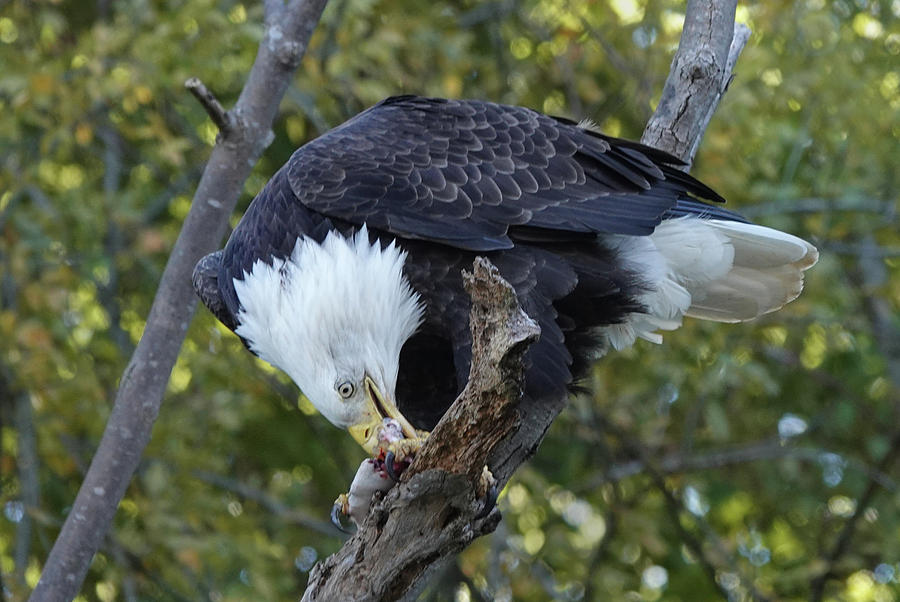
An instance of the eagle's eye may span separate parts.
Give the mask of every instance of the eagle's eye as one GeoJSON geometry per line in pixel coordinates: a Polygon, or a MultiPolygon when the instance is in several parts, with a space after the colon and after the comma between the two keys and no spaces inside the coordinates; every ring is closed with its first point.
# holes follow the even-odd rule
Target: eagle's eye
{"type": "Polygon", "coordinates": [[[347,399],[351,397],[355,393],[355,388],[352,382],[348,381],[344,381],[337,386],[337,390],[339,394],[342,398],[347,399]]]}

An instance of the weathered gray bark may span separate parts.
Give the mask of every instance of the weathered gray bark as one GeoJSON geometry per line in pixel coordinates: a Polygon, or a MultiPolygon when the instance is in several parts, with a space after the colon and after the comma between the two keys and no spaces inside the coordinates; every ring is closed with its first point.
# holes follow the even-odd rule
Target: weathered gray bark
{"type": "Polygon", "coordinates": [[[159,411],[166,386],[197,302],[191,287],[191,272],[198,259],[218,247],[247,175],[273,137],[270,129],[280,103],[327,0],[292,0],[285,5],[277,1],[266,2],[266,32],[246,84],[233,110],[224,119],[228,126],[220,134],[193,199],[193,203],[165,269],[140,342],[125,371],[103,437],[70,512],[44,566],[43,573],[30,599],[34,601],[71,600],[78,593],[91,561],[110,526],[117,507],[138,464],[159,411]]]}
{"type": "Polygon", "coordinates": [[[749,36],[749,29],[743,25],[735,25],[736,1],[688,0],[682,35],[656,110],[649,120],[641,139],[643,143],[668,152],[691,164],[707,126],[731,79],[731,71],[749,36]]]}
{"type": "MultiPolygon", "coordinates": [[[[313,568],[304,600],[383,600],[410,599],[430,569],[468,545],[474,538],[494,530],[499,518],[497,510],[484,519],[475,519],[479,505],[478,478],[484,458],[501,486],[536,449],[551,423],[565,405],[565,399],[553,404],[517,401],[518,378],[508,381],[504,389],[497,389],[497,382],[482,375],[519,375],[503,363],[515,355],[484,356],[484,348],[473,346],[473,363],[484,367],[485,372],[472,372],[466,391],[451,407],[397,487],[391,490],[381,502],[374,504],[365,522],[341,550],[313,568]]],[[[747,28],[734,25],[736,0],[691,0],[688,4],[684,31],[660,103],[641,140],[691,163],[702,135],[731,78],[731,70],[747,39],[747,28]]],[[[479,334],[478,320],[489,319],[500,324],[511,300],[490,309],[498,315],[471,316],[474,333],[479,334]]]]}

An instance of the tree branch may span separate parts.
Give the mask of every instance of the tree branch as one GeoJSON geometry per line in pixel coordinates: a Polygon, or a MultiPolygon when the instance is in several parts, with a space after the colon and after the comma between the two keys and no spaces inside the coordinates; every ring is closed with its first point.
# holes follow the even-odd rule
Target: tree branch
{"type": "Polygon", "coordinates": [[[721,98],[731,80],[731,70],[749,36],[746,26],[734,24],[736,1],[688,0],[683,31],[660,101],[641,138],[641,142],[668,152],[682,159],[688,164],[684,169],[689,169],[704,132],[721,98]]]}
{"type": "Polygon", "coordinates": [[[887,220],[896,220],[897,212],[894,200],[885,200],[874,198],[858,198],[850,197],[830,199],[812,197],[814,198],[785,199],[741,208],[741,213],[749,218],[754,218],[769,215],[782,215],[790,213],[825,214],[837,212],[866,213],[880,214],[887,220]]]}
{"type": "MultiPolygon", "coordinates": [[[[728,448],[713,450],[693,455],[676,453],[653,459],[653,465],[662,475],[672,475],[721,469],[739,464],[761,461],[768,461],[790,458],[812,463],[819,463],[824,455],[836,453],[823,448],[807,446],[798,446],[786,444],[778,438],[728,448]]],[[[635,459],[613,465],[601,473],[589,479],[579,490],[589,491],[608,483],[616,482],[645,472],[649,469],[643,459],[635,459]]],[[[872,481],[889,491],[896,491],[899,487],[890,474],[855,458],[849,458],[842,455],[849,467],[865,475],[872,481]]]]}
{"type": "Polygon", "coordinates": [[[31,550],[31,541],[33,526],[32,514],[40,505],[40,483],[38,471],[40,467],[31,398],[25,391],[15,391],[13,399],[14,406],[13,423],[17,436],[18,458],[18,470],[21,494],[20,501],[23,505],[25,511],[17,526],[14,553],[16,585],[21,587],[25,582],[25,575],[31,550]]]}
{"type": "MultiPolygon", "coordinates": [[[[856,533],[856,529],[866,510],[870,507],[879,488],[880,484],[874,477],[870,477],[863,493],[859,498],[854,512],[847,520],[831,548],[821,556],[824,568],[811,582],[810,600],[814,602],[821,602],[825,594],[825,587],[829,579],[836,578],[836,567],[840,558],[849,550],[851,542],[856,533]]],[[[900,453],[900,432],[895,432],[888,450],[879,462],[876,470],[881,473],[887,472],[896,461],[898,453],[900,453]]]]}
{"type": "Polygon", "coordinates": [[[720,539],[702,517],[688,511],[676,495],[675,491],[667,484],[662,470],[655,466],[645,446],[634,440],[630,433],[624,432],[612,422],[598,415],[598,426],[606,432],[618,439],[623,449],[640,460],[653,483],[663,497],[667,511],[680,538],[693,554],[709,579],[712,586],[718,589],[726,600],[729,596],[729,591],[718,581],[717,576],[725,564],[729,570],[737,575],[753,600],[764,602],[768,600],[767,596],[758,590],[753,583],[740,569],[730,551],[725,548],[720,539]],[[681,515],[690,514],[703,531],[706,542],[714,548],[715,556],[705,549],[702,541],[683,525],[681,515]]]}
{"type": "Polygon", "coordinates": [[[237,480],[206,471],[197,470],[192,473],[194,477],[213,486],[232,492],[246,500],[252,500],[274,515],[285,521],[328,536],[334,536],[334,527],[326,521],[320,521],[298,510],[293,509],[278,499],[264,491],[237,480]]]}
{"type": "Polygon", "coordinates": [[[232,115],[225,110],[219,101],[211,91],[196,77],[191,77],[184,84],[185,88],[194,95],[207,112],[220,131],[221,136],[227,135],[233,127],[233,120],[232,115]]]}
{"type": "Polygon", "coordinates": [[[524,375],[522,356],[540,332],[538,325],[523,312],[512,288],[487,259],[477,258],[472,273],[464,273],[465,286],[472,300],[470,323],[473,338],[472,365],[467,386],[438,424],[397,486],[390,490],[382,501],[375,503],[358,532],[336,553],[313,568],[303,600],[397,600],[414,591],[432,566],[460,551],[477,537],[494,530],[500,518],[497,510],[484,517],[478,517],[485,492],[479,488],[483,468],[494,449],[518,427],[517,407],[524,375]]]}
{"type": "Polygon", "coordinates": [[[196,305],[190,278],[195,262],[218,246],[249,171],[273,137],[270,128],[281,100],[323,10],[326,0],[291,0],[267,26],[249,77],[233,110],[233,128],[225,131],[213,150],[194,197],[192,205],[166,266],[145,327],[144,334],[124,373],[107,426],[85,479],[57,540],[45,564],[42,575],[30,599],[36,601],[70,600],[78,593],[92,559],[102,542],[150,436],[152,426],[158,414],[166,386],[196,305]]]}

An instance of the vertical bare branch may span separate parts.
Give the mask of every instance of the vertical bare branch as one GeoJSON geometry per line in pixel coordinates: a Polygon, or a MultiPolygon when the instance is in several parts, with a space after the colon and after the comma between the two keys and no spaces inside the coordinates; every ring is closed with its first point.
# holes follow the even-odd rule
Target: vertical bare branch
{"type": "Polygon", "coordinates": [[[665,83],[660,101],[641,138],[643,143],[668,152],[687,162],[689,168],[707,126],[731,78],[730,72],[750,32],[743,26],[734,27],[734,19],[737,0],[688,0],[682,36],[665,83]],[[734,52],[730,52],[733,40],[737,41],[734,52]],[[734,30],[739,28],[741,33],[736,36],[734,30]]]}
{"type": "Polygon", "coordinates": [[[33,524],[32,513],[39,508],[40,497],[39,462],[31,399],[25,391],[15,391],[15,410],[13,420],[18,442],[18,456],[17,460],[21,495],[20,501],[25,511],[17,526],[14,557],[16,577],[20,584],[24,584],[24,578],[31,550],[31,541],[33,524]]]}
{"type": "Polygon", "coordinates": [[[57,540],[45,564],[41,578],[31,597],[35,601],[72,600],[79,590],[95,553],[101,544],[147,443],[161,404],[171,370],[175,362],[196,304],[190,282],[193,266],[202,256],[216,248],[225,232],[228,220],[251,168],[273,137],[270,130],[282,97],[300,61],[327,0],[293,0],[282,8],[267,2],[268,13],[278,10],[278,17],[268,23],[253,66],[236,106],[230,113],[233,127],[223,133],[213,150],[194,197],[192,205],[165,269],[149,315],[143,336],[124,373],[107,426],[85,479],[57,540]]]}

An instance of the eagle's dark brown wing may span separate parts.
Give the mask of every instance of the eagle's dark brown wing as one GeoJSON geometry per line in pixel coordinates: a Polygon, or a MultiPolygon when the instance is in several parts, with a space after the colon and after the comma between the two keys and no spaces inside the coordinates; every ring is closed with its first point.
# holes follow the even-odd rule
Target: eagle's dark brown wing
{"type": "Polygon", "coordinates": [[[722,200],[714,191],[674,167],[679,161],[666,154],[635,143],[613,139],[528,109],[479,101],[433,99],[407,96],[387,99],[297,150],[285,167],[290,188],[302,204],[320,214],[408,238],[428,240],[470,250],[483,251],[511,248],[517,231],[528,237],[528,229],[577,234],[606,233],[648,235],[664,216],[690,195],[713,201],[722,200]]]}

